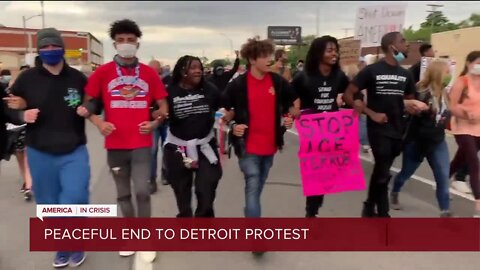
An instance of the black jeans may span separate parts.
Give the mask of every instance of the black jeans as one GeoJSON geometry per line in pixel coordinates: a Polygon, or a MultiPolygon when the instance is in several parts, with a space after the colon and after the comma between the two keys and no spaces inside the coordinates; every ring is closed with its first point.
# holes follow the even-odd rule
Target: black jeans
{"type": "Polygon", "coordinates": [[[375,162],[373,171],[370,180],[368,195],[366,202],[366,207],[377,207],[377,212],[379,217],[389,217],[388,185],[391,178],[390,169],[395,159],[402,151],[402,139],[396,139],[385,136],[374,131],[369,130],[368,133],[369,140],[375,162]]]}
{"type": "Polygon", "coordinates": [[[151,163],[151,148],[138,148],[140,149],[128,150],[107,150],[107,158],[110,169],[117,188],[117,201],[123,213],[124,217],[151,217],[151,202],[148,183],[151,163]],[[135,214],[132,198],[131,186],[132,182],[136,200],[137,211],[135,214]]]}
{"type": "MultiPolygon", "coordinates": [[[[198,153],[199,159],[198,164],[198,168],[194,170],[186,168],[183,162],[183,158],[180,152],[177,152],[177,146],[168,143],[164,148],[165,163],[167,172],[167,179],[174,191],[179,212],[177,217],[193,217],[191,202],[192,198],[192,186],[195,175],[195,192],[197,199],[197,207],[195,213],[195,217],[215,217],[213,204],[215,199],[217,186],[219,181],[222,176],[222,169],[219,160],[217,164],[211,164],[198,147],[198,153]]],[[[216,147],[216,142],[211,144],[218,158],[218,153],[216,147]]]]}
{"type": "Polygon", "coordinates": [[[307,196],[306,201],[306,217],[314,217],[318,214],[318,210],[322,207],[324,199],[324,195],[320,195],[316,196],[307,196]]]}
{"type": "Polygon", "coordinates": [[[478,154],[480,150],[480,137],[477,137],[469,135],[455,135],[455,139],[459,147],[455,156],[450,165],[450,177],[454,174],[460,170],[465,167],[465,163],[468,166],[470,178],[470,183],[475,200],[480,200],[480,168],[478,154]]]}

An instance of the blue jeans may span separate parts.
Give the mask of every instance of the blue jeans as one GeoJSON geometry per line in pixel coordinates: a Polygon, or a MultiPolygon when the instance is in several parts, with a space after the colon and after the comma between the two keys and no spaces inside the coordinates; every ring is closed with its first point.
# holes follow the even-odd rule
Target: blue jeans
{"type": "MultiPolygon", "coordinates": [[[[448,148],[446,141],[445,140],[436,146],[426,158],[433,172],[437,187],[436,190],[436,195],[440,210],[449,210],[449,170],[450,164],[448,148]]],[[[404,148],[402,163],[402,169],[396,176],[394,180],[393,192],[399,192],[405,183],[414,173],[421,164],[424,158],[418,151],[415,143],[410,143],[404,148]]]]}
{"type": "Polygon", "coordinates": [[[362,146],[369,145],[368,135],[367,132],[367,116],[362,114],[359,119],[359,125],[360,139],[360,143],[362,146]]]}
{"type": "MultiPolygon", "coordinates": [[[[31,147],[27,149],[28,154],[27,156],[32,178],[32,188],[35,195],[36,204],[89,204],[89,198],[90,170],[88,150],[85,145],[81,145],[72,152],[67,154],[59,155],[53,155],[45,152],[39,151],[31,147]]],[[[69,257],[71,252],[60,251],[58,255],[69,257]]]]}
{"type": "Polygon", "coordinates": [[[36,204],[89,204],[89,193],[90,171],[89,158],[88,151],[85,145],[77,147],[72,153],[60,155],[54,155],[28,147],[28,161],[32,178],[32,186],[35,196],[36,204]]]}
{"type": "Polygon", "coordinates": [[[151,179],[154,180],[157,178],[158,156],[158,153],[159,147],[162,147],[167,135],[168,126],[164,124],[161,125],[161,126],[154,130],[153,135],[152,157],[151,172],[151,179]],[[159,140],[161,140],[161,145],[159,145],[159,140]]]}
{"type": "Polygon", "coordinates": [[[244,211],[246,217],[258,218],[261,217],[261,212],[260,197],[265,183],[269,173],[270,168],[272,167],[273,163],[274,155],[264,156],[260,156],[251,154],[247,154],[243,157],[239,161],[240,168],[243,173],[245,178],[245,203],[246,205],[244,211]]]}

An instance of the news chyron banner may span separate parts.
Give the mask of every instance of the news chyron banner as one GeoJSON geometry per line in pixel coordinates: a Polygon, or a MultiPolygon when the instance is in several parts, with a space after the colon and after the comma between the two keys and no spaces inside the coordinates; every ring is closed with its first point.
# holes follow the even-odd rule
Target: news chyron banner
{"type": "Polygon", "coordinates": [[[116,217],[116,206],[108,205],[38,205],[38,218],[30,218],[30,251],[80,250],[87,251],[118,251],[122,250],[141,251],[480,251],[480,219],[469,218],[427,218],[423,219],[401,218],[382,219],[348,218],[175,218],[124,218],[116,217]]]}

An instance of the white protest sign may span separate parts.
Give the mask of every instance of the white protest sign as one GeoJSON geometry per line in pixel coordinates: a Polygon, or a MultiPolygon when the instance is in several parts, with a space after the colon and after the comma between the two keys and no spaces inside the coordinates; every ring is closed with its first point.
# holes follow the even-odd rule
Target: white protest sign
{"type": "Polygon", "coordinates": [[[427,69],[430,64],[434,61],[438,60],[447,62],[450,68],[450,73],[452,77],[449,84],[446,88],[448,92],[453,84],[455,79],[454,77],[456,73],[456,61],[452,59],[442,58],[422,57],[421,60],[420,76],[420,80],[422,80],[427,69]]]}
{"type": "Polygon", "coordinates": [[[402,32],[403,27],[405,22],[406,4],[400,4],[384,4],[372,6],[365,6],[358,8],[355,20],[355,30],[354,39],[361,40],[361,48],[370,47],[376,47],[380,46],[383,35],[390,32],[402,32]]]}
{"type": "Polygon", "coordinates": [[[117,217],[117,205],[94,205],[92,204],[88,205],[82,204],[84,205],[60,205],[37,205],[36,210],[36,215],[42,222],[44,217],[117,217]]]}

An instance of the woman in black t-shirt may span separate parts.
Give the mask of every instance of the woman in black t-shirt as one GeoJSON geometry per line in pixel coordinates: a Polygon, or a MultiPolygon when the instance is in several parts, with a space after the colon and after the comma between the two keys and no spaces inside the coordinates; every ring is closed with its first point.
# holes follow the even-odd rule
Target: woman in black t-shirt
{"type": "MultiPolygon", "coordinates": [[[[329,36],[324,36],[313,40],[306,57],[305,71],[298,72],[292,82],[293,87],[297,93],[301,101],[302,114],[328,112],[333,112],[338,111],[342,101],[341,96],[350,82],[344,72],[340,69],[339,62],[339,46],[336,38],[329,36]]],[[[315,217],[323,203],[324,195],[308,196],[306,200],[306,217],[315,217]]]]}
{"type": "Polygon", "coordinates": [[[172,83],[168,86],[169,122],[169,127],[164,149],[164,156],[167,175],[167,179],[171,185],[174,191],[179,211],[177,217],[193,217],[191,203],[193,178],[195,174],[195,192],[197,196],[197,208],[195,212],[195,217],[214,217],[213,204],[217,186],[222,174],[213,127],[215,119],[215,113],[219,108],[220,94],[215,85],[205,81],[203,75],[204,70],[200,58],[186,55],[180,58],[177,62],[173,72],[172,83]]]}

